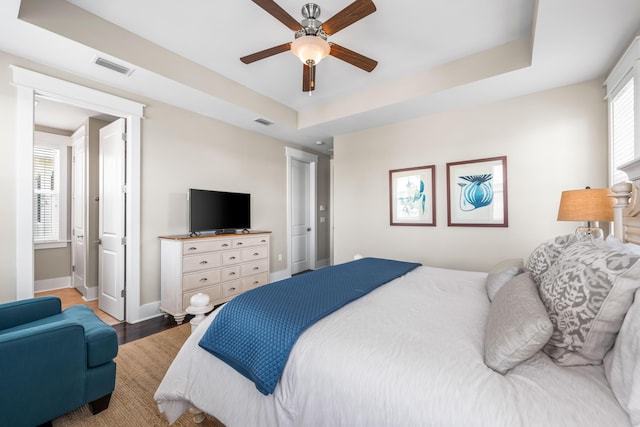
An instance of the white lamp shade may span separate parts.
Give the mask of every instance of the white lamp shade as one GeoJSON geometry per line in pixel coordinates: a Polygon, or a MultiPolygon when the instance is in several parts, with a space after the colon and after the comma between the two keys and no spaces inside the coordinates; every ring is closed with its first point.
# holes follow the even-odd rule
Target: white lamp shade
{"type": "Polygon", "coordinates": [[[312,65],[316,65],[324,58],[329,55],[330,50],[330,46],[328,42],[319,36],[302,36],[294,40],[291,45],[291,51],[305,64],[309,64],[309,61],[312,61],[312,65]]]}

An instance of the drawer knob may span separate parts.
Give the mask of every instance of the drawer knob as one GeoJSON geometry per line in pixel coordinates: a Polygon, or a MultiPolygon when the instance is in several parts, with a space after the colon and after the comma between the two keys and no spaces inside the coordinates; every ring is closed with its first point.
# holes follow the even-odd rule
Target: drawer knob
{"type": "Polygon", "coordinates": [[[259,281],[254,281],[253,283],[254,285],[258,285],[259,283],[259,281]]]}
{"type": "Polygon", "coordinates": [[[233,276],[237,273],[234,272],[231,272],[230,271],[229,276],[233,276]]]}
{"type": "Polygon", "coordinates": [[[260,270],[260,267],[256,266],[252,269],[255,271],[260,270]]]}
{"type": "Polygon", "coordinates": [[[259,253],[254,253],[253,256],[259,256],[259,253]]]}
{"type": "Polygon", "coordinates": [[[195,247],[189,247],[188,250],[191,251],[197,250],[197,248],[195,247]]]}
{"type": "Polygon", "coordinates": [[[200,262],[201,265],[205,265],[208,264],[208,261],[204,260],[200,262]]]}
{"type": "Polygon", "coordinates": [[[222,244],[222,247],[226,247],[230,246],[226,243],[222,244]]]}
{"type": "Polygon", "coordinates": [[[238,246],[243,245],[243,242],[237,242],[237,244],[238,246]]]}
{"type": "Polygon", "coordinates": [[[231,291],[231,292],[236,290],[236,288],[234,287],[230,288],[229,287],[229,291],[231,291]]]}
{"type": "Polygon", "coordinates": [[[228,259],[232,260],[235,260],[236,258],[237,257],[233,256],[228,259]]]}
{"type": "Polygon", "coordinates": [[[207,282],[208,280],[206,277],[204,278],[202,278],[198,281],[203,282],[207,282]]]}

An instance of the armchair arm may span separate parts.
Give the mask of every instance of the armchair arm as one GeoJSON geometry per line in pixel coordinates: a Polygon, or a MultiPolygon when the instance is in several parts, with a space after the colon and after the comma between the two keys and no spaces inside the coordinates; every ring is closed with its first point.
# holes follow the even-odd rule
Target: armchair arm
{"type": "Polygon", "coordinates": [[[0,389],[0,425],[38,425],[81,406],[84,402],[87,370],[86,347],[84,337],[84,328],[79,323],[66,320],[61,320],[28,328],[15,330],[0,334],[0,377],[3,385],[0,389]]]}
{"type": "Polygon", "coordinates": [[[61,302],[58,297],[49,296],[45,297],[41,297],[0,304],[0,331],[57,314],[61,313],[61,302]]]}

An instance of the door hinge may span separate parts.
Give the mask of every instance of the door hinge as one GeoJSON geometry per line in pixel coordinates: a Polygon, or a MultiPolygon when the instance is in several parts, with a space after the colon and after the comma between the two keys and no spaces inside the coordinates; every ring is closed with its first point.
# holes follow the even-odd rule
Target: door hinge
{"type": "Polygon", "coordinates": [[[122,189],[122,193],[126,194],[127,192],[127,185],[125,185],[127,184],[123,185],[121,191],[122,189]]]}
{"type": "Polygon", "coordinates": [[[121,297],[124,298],[126,297],[126,289],[122,289],[121,292],[121,297]]]}
{"type": "Polygon", "coordinates": [[[125,141],[125,143],[127,138],[127,134],[125,131],[123,134],[122,132],[121,138],[122,136],[122,141],[125,141]]]}
{"type": "Polygon", "coordinates": [[[73,273],[74,271],[75,273],[75,267],[76,269],[75,265],[72,265],[71,269],[73,273]]]}
{"type": "Polygon", "coordinates": [[[125,246],[126,244],[127,246],[127,239],[126,237],[122,237],[121,241],[121,245],[125,246]]]}

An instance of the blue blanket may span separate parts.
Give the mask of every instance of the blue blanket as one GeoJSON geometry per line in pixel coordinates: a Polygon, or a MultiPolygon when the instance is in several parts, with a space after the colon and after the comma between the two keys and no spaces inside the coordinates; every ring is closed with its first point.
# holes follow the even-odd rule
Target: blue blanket
{"type": "Polygon", "coordinates": [[[366,294],[379,286],[403,275],[419,266],[420,264],[373,258],[362,259],[300,275],[251,290],[236,297],[225,305],[217,315],[199,343],[201,347],[222,360],[255,383],[259,391],[266,395],[272,393],[280,377],[293,346],[300,335],[310,326],[320,319],[352,301],[366,294]]]}

